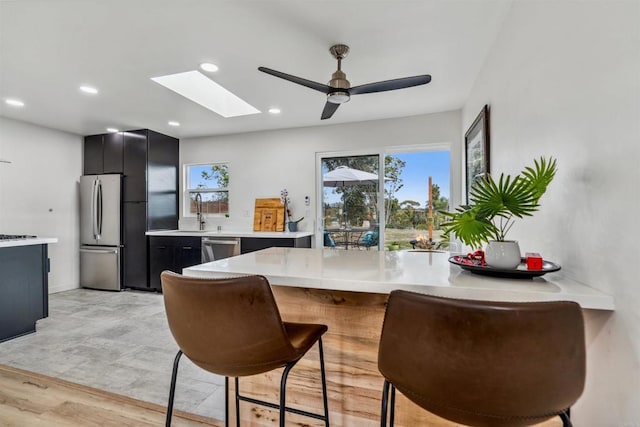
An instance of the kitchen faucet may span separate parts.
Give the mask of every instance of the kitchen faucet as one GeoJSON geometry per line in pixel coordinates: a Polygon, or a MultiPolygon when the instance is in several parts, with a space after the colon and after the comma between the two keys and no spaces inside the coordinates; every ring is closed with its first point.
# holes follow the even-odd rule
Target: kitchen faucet
{"type": "Polygon", "coordinates": [[[202,197],[200,193],[196,193],[195,199],[196,209],[196,215],[199,226],[199,230],[204,230],[204,226],[206,221],[204,220],[204,216],[202,212],[202,197]]]}

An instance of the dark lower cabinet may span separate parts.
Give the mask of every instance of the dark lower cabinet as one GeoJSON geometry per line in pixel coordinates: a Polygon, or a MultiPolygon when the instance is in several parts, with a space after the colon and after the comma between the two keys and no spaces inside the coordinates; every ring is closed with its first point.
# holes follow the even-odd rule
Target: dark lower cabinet
{"type": "Polygon", "coordinates": [[[48,316],[48,258],[47,245],[30,245],[26,246],[6,247],[0,249],[0,342],[26,334],[35,332],[36,321],[48,316]]]}
{"type": "Polygon", "coordinates": [[[121,268],[123,276],[122,284],[128,288],[144,289],[148,288],[147,272],[147,245],[145,233],[147,229],[147,218],[146,214],[147,208],[147,203],[143,202],[125,202],[123,205],[123,241],[124,245],[121,268]]]}
{"type": "Polygon", "coordinates": [[[160,274],[165,270],[169,270],[178,273],[182,273],[182,269],[188,267],[201,263],[201,237],[148,236],[149,248],[149,283],[150,289],[160,291],[161,287],[160,274]]]}
{"type": "MultiPolygon", "coordinates": [[[[160,275],[165,269],[181,274],[183,269],[194,265],[201,264],[201,237],[195,236],[148,236],[149,270],[149,289],[161,291],[160,275]]],[[[247,253],[271,247],[288,247],[311,248],[311,236],[297,238],[265,238],[257,237],[241,238],[241,254],[247,253]]]]}
{"type": "Polygon", "coordinates": [[[244,254],[271,247],[286,247],[307,248],[311,248],[311,236],[304,236],[306,237],[292,238],[269,238],[255,237],[241,238],[241,254],[244,254]]]}

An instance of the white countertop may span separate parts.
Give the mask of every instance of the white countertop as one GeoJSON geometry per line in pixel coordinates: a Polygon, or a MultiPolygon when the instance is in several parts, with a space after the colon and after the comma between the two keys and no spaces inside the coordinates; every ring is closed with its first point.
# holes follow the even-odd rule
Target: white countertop
{"type": "Polygon", "coordinates": [[[150,231],[146,232],[146,236],[191,236],[195,237],[199,236],[214,237],[240,237],[263,238],[298,238],[312,236],[313,232],[308,231],[288,232],[269,232],[247,231],[240,231],[226,230],[220,231],[206,230],[202,231],[194,230],[160,230],[158,231],[150,231]]]}
{"type": "Polygon", "coordinates": [[[532,279],[511,279],[487,277],[470,273],[448,262],[449,253],[412,252],[408,251],[372,251],[324,249],[274,248],[263,250],[183,269],[183,274],[195,277],[210,277],[215,278],[256,274],[264,275],[274,285],[386,294],[395,289],[401,289],[445,297],[485,300],[508,301],[539,301],[568,300],[577,302],[585,309],[615,310],[613,297],[583,284],[562,277],[560,273],[551,273],[532,279]]]}
{"type": "Polygon", "coordinates": [[[10,247],[23,246],[44,244],[57,243],[59,239],[48,237],[38,237],[34,238],[21,239],[9,240],[0,240],[0,248],[6,247],[10,247]]]}

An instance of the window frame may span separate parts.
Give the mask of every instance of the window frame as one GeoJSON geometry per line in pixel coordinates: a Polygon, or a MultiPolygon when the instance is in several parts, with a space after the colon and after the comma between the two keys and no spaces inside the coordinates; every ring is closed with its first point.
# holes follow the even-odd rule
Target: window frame
{"type": "Polygon", "coordinates": [[[227,174],[229,174],[230,166],[230,162],[222,161],[218,161],[214,162],[187,163],[183,164],[183,217],[196,217],[196,213],[192,213],[190,210],[191,202],[191,195],[198,193],[205,194],[226,193],[228,206],[227,212],[217,213],[207,213],[207,216],[212,217],[228,217],[230,209],[230,196],[229,185],[226,187],[191,188],[189,188],[190,176],[190,169],[191,167],[225,165],[227,168],[227,174]]]}

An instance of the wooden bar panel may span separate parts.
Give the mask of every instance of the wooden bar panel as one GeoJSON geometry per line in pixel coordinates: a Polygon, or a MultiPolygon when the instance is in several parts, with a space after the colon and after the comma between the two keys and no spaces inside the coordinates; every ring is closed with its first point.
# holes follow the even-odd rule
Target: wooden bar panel
{"type": "MultiPolygon", "coordinates": [[[[273,286],[273,291],[284,320],[286,321],[328,324],[329,330],[323,338],[331,426],[379,426],[380,401],[383,379],[377,369],[377,351],[387,295],[273,286]]],[[[287,390],[287,405],[318,413],[322,413],[322,405],[318,351],[314,348],[291,370],[287,390]]],[[[277,402],[282,369],[263,375],[241,379],[240,392],[257,398],[277,402]]],[[[245,403],[241,403],[241,413],[242,425],[278,425],[278,412],[245,403]]],[[[407,417],[406,402],[398,395],[396,426],[445,425],[423,421],[422,417],[415,418],[411,412],[407,417]]],[[[287,413],[288,425],[323,426],[323,422],[287,413]]]]}
{"type": "MultiPolygon", "coordinates": [[[[388,295],[300,288],[271,285],[284,321],[307,323],[325,323],[329,329],[323,338],[331,427],[372,427],[380,425],[381,398],[383,379],[377,368],[377,352],[388,295]]],[[[287,405],[322,414],[322,405],[318,351],[315,347],[291,370],[287,387],[287,405]]],[[[460,426],[426,412],[397,392],[396,397],[396,427],[413,427],[422,426],[445,427],[460,426]]],[[[277,403],[282,369],[262,375],[241,378],[240,388],[242,394],[277,403]]],[[[273,426],[278,424],[279,417],[277,411],[241,402],[241,414],[242,426],[273,426]]],[[[314,426],[323,426],[323,422],[287,413],[287,425],[314,426]]],[[[554,420],[542,425],[549,427],[562,425],[554,420]]],[[[230,411],[230,418],[235,422],[233,406],[230,411]]]]}

